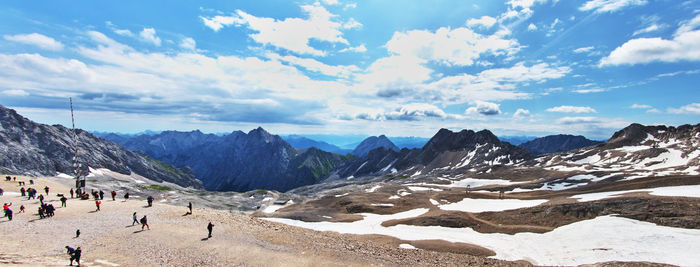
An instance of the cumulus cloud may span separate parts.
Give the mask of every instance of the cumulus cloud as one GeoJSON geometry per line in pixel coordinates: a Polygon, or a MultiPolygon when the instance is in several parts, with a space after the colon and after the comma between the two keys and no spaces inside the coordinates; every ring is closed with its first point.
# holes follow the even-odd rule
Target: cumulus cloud
{"type": "Polygon", "coordinates": [[[183,38],[180,43],[179,46],[184,49],[193,51],[196,50],[196,42],[193,38],[187,37],[185,38],[183,38]]]}
{"type": "Polygon", "coordinates": [[[499,104],[482,101],[476,101],[476,106],[466,109],[465,112],[467,114],[474,115],[478,114],[485,115],[497,115],[501,113],[499,104]]]}
{"type": "Polygon", "coordinates": [[[426,30],[414,30],[403,32],[395,32],[391,39],[385,44],[389,52],[401,55],[417,57],[426,60],[436,62],[447,65],[466,66],[473,65],[477,59],[484,55],[511,55],[519,51],[520,46],[517,40],[505,38],[511,33],[505,29],[499,31],[492,35],[483,35],[476,33],[470,29],[465,27],[461,27],[453,29],[442,27],[433,32],[426,30]]]}
{"type": "Polygon", "coordinates": [[[670,40],[659,38],[639,38],[630,40],[613,50],[608,56],[601,59],[600,66],[619,65],[626,65],[643,64],[658,61],[663,62],[696,61],[700,60],[700,30],[695,30],[700,24],[700,15],[697,16],[689,21],[682,24],[670,40]]]}
{"type": "Polygon", "coordinates": [[[531,115],[530,111],[525,109],[520,108],[519,107],[513,115],[514,118],[520,118],[527,117],[531,116],[531,115]]]}
{"type": "Polygon", "coordinates": [[[251,30],[257,32],[249,35],[252,39],[259,43],[285,49],[300,54],[309,54],[317,56],[325,56],[326,52],[314,48],[309,45],[310,39],[331,43],[349,44],[343,36],[341,29],[346,29],[345,26],[352,28],[362,26],[359,22],[352,20],[345,24],[337,21],[337,15],[331,13],[318,3],[311,5],[302,5],[301,8],[308,18],[286,18],[283,20],[265,17],[257,17],[240,10],[236,10],[235,14],[228,16],[200,17],[205,25],[215,31],[217,31],[226,26],[234,25],[237,26],[246,26],[251,30]]]}
{"type": "Polygon", "coordinates": [[[350,119],[357,119],[377,121],[390,121],[394,120],[399,121],[416,121],[428,118],[439,118],[437,119],[447,118],[448,116],[443,110],[433,105],[424,103],[410,103],[402,106],[391,111],[386,112],[370,111],[361,112],[353,116],[344,116],[341,118],[350,119]]]}
{"type": "Polygon", "coordinates": [[[353,18],[350,18],[348,21],[343,24],[343,28],[346,29],[352,29],[361,28],[363,25],[359,22],[353,18]]]}
{"type": "Polygon", "coordinates": [[[596,13],[603,13],[607,12],[612,13],[620,10],[626,7],[631,6],[638,6],[647,4],[647,0],[590,0],[582,5],[578,10],[585,11],[593,11],[596,13]]]}
{"type": "Polygon", "coordinates": [[[563,106],[554,107],[547,109],[548,112],[552,112],[571,113],[594,113],[597,111],[596,110],[590,107],[571,106],[563,105],[563,106]]]}
{"type": "Polygon", "coordinates": [[[700,103],[693,103],[686,105],[679,108],[669,108],[668,111],[669,113],[678,114],[689,114],[700,115],[700,103]]]}
{"type": "Polygon", "coordinates": [[[531,23],[530,23],[527,28],[528,31],[536,31],[538,28],[535,24],[531,23]]]}
{"type": "Polygon", "coordinates": [[[35,46],[40,48],[46,50],[58,51],[63,49],[64,45],[60,42],[50,37],[37,33],[32,33],[30,34],[4,35],[3,38],[6,40],[35,46]]]}
{"type": "Polygon", "coordinates": [[[488,16],[482,16],[481,18],[475,19],[477,18],[472,18],[467,21],[467,26],[472,27],[479,26],[477,27],[482,27],[487,29],[490,28],[495,25],[497,21],[496,18],[495,18],[488,16]]]}
{"type": "Polygon", "coordinates": [[[142,41],[150,43],[156,46],[160,46],[161,44],[161,40],[156,34],[156,33],[155,29],[151,28],[144,28],[139,34],[140,37],[142,41]]]}

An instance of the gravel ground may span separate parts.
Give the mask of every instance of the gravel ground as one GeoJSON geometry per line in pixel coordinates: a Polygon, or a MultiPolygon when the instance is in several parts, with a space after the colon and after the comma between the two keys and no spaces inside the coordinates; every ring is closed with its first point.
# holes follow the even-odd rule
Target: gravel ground
{"type": "Polygon", "coordinates": [[[67,193],[69,189],[60,178],[36,179],[37,183],[34,187],[43,193],[43,186],[48,185],[52,188],[48,201],[58,208],[54,217],[39,220],[36,211],[39,204],[36,200],[28,201],[14,193],[19,191],[18,183],[0,182],[0,187],[6,191],[6,195],[0,197],[0,202],[13,202],[14,220],[0,219],[0,234],[4,239],[0,251],[0,264],[12,264],[16,266],[66,266],[69,262],[63,246],[81,247],[83,251],[83,265],[88,266],[476,266],[501,266],[528,265],[524,263],[509,262],[462,254],[430,251],[419,249],[402,249],[397,247],[398,240],[376,236],[343,235],[331,232],[317,232],[253,218],[241,212],[203,208],[195,208],[193,215],[184,215],[187,209],[183,206],[174,206],[156,201],[153,207],[146,207],[144,199],[114,200],[105,198],[100,211],[95,211],[94,201],[69,199],[67,208],[61,208],[56,193],[67,193]],[[133,211],[140,217],[147,214],[151,229],[142,231],[140,226],[131,226],[133,211]],[[212,238],[207,238],[206,224],[211,220],[215,225],[212,238]],[[27,212],[18,214],[20,205],[25,205],[27,212]],[[75,229],[80,229],[81,235],[75,239],[75,229]]]}

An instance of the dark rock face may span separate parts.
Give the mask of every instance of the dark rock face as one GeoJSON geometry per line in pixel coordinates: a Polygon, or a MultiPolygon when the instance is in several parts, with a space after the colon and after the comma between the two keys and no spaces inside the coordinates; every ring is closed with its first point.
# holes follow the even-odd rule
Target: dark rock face
{"type": "Polygon", "coordinates": [[[534,155],[538,155],[554,153],[563,152],[599,144],[603,142],[590,140],[582,136],[566,135],[550,135],[520,144],[519,147],[527,149],[534,155]]]}
{"type": "Polygon", "coordinates": [[[236,131],[224,136],[218,136],[211,134],[204,134],[198,131],[186,132],[178,132],[170,131],[155,135],[142,135],[128,140],[122,144],[130,149],[140,151],[150,156],[173,164],[179,167],[189,167],[202,181],[206,189],[218,191],[247,191],[257,189],[264,189],[284,191],[294,188],[315,183],[324,178],[329,171],[342,163],[346,159],[339,155],[312,148],[302,151],[298,151],[277,135],[272,135],[260,127],[247,133],[236,131]]]}
{"type": "MultiPolygon", "coordinates": [[[[13,110],[0,106],[0,171],[7,173],[14,173],[32,175],[55,175],[59,173],[73,174],[73,157],[74,153],[72,131],[60,125],[50,126],[33,122],[18,114],[13,110]]],[[[178,169],[166,163],[143,156],[128,150],[116,144],[95,136],[83,130],[76,130],[79,147],[79,161],[82,165],[83,172],[88,172],[88,167],[97,168],[105,168],[123,174],[135,173],[158,182],[166,181],[187,187],[202,188],[201,182],[195,178],[189,170],[178,169]]]]}
{"type": "Polygon", "coordinates": [[[531,154],[526,150],[501,141],[487,129],[477,132],[469,130],[463,130],[456,133],[446,129],[441,129],[435,136],[428,141],[422,149],[404,149],[397,151],[385,148],[378,148],[370,151],[366,156],[357,158],[347,163],[335,170],[331,176],[334,180],[339,178],[382,175],[396,172],[400,173],[410,170],[415,173],[425,173],[437,169],[447,169],[470,168],[493,165],[511,164],[524,161],[532,158],[531,154]]]}
{"type": "Polygon", "coordinates": [[[353,150],[352,154],[357,156],[362,157],[368,154],[372,150],[381,147],[389,149],[395,151],[399,151],[399,148],[394,144],[384,135],[380,135],[379,137],[373,136],[369,137],[364,140],[353,150]]]}

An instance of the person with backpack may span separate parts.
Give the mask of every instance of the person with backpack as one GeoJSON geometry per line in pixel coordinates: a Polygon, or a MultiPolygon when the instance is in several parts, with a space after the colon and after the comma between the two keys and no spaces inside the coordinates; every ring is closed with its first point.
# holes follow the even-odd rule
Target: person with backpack
{"type": "Polygon", "coordinates": [[[150,226],[149,226],[147,221],[147,217],[145,214],[140,220],[140,222],[142,226],[142,230],[145,228],[143,227],[147,227],[148,230],[150,230],[150,226]]]}

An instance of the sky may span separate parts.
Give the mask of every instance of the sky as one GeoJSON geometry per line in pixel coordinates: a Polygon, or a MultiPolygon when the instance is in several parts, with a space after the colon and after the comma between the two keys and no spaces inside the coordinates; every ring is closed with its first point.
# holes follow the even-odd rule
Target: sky
{"type": "Polygon", "coordinates": [[[700,124],[700,0],[604,0],[560,1],[554,0],[460,1],[361,1],[325,0],[311,1],[1,1],[0,5],[0,103],[39,123],[70,125],[69,97],[74,101],[76,127],[92,131],[134,133],[146,130],[199,130],[218,133],[262,127],[275,134],[347,134],[431,137],[441,128],[482,130],[487,128],[498,135],[542,136],[561,133],[582,135],[594,139],[605,139],[631,123],[675,125],[700,124]]]}

